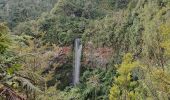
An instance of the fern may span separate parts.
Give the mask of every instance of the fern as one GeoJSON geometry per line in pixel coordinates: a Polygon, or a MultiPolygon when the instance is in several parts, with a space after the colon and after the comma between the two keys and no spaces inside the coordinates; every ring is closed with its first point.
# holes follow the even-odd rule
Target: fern
{"type": "Polygon", "coordinates": [[[24,78],[20,77],[15,77],[15,80],[19,81],[21,84],[23,89],[26,89],[27,91],[34,92],[42,92],[40,89],[35,86],[28,80],[24,78]]]}

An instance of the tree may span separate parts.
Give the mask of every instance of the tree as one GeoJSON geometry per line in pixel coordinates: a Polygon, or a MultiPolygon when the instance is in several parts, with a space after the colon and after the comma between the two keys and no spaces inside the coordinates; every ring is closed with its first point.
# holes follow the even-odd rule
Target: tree
{"type": "Polygon", "coordinates": [[[0,54],[3,54],[9,47],[11,39],[10,40],[9,34],[9,30],[5,25],[1,23],[0,26],[0,54]]]}
{"type": "MultiPolygon", "coordinates": [[[[22,92],[25,90],[31,92],[37,91],[40,92],[40,90],[32,83],[31,79],[28,78],[28,76],[23,76],[19,74],[19,71],[21,71],[23,66],[21,58],[22,58],[21,56],[17,55],[17,52],[15,52],[15,48],[13,51],[14,45],[17,42],[15,41],[16,37],[14,36],[9,34],[9,30],[4,24],[0,24],[0,91],[1,95],[0,96],[6,99],[13,100],[13,99],[20,100],[24,100],[25,97],[22,96],[15,91],[17,90],[21,90],[22,92]]],[[[24,71],[23,75],[27,74],[24,71]]]]}
{"type": "Polygon", "coordinates": [[[137,99],[137,94],[135,94],[135,87],[136,87],[138,83],[137,80],[133,80],[133,75],[132,73],[134,69],[138,66],[138,62],[137,61],[133,61],[132,55],[129,53],[127,53],[123,58],[123,60],[119,67],[118,68],[117,72],[118,76],[116,77],[114,77],[115,82],[113,84],[112,88],[110,90],[109,99],[112,100],[126,100],[131,99],[133,100],[137,99]]]}

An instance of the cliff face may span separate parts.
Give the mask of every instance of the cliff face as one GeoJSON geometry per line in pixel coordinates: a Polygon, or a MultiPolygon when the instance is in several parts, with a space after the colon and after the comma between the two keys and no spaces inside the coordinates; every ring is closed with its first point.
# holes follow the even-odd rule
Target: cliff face
{"type": "Polygon", "coordinates": [[[91,67],[92,68],[97,68],[95,67],[100,68],[106,68],[109,63],[112,56],[111,56],[113,52],[113,49],[108,47],[101,47],[95,48],[93,45],[93,43],[89,43],[85,45],[83,55],[84,59],[83,60],[83,64],[84,64],[91,67]]]}
{"type": "MultiPolygon", "coordinates": [[[[104,68],[104,70],[111,61],[111,58],[113,53],[113,49],[108,47],[99,47],[97,48],[92,45],[94,44],[88,43],[83,46],[82,57],[82,61],[81,59],[82,66],[85,66],[91,68],[104,68]]],[[[48,65],[46,70],[48,69],[49,71],[49,67],[58,68],[56,67],[60,65],[61,66],[66,63],[70,62],[70,65],[73,61],[73,56],[71,55],[73,52],[73,48],[70,46],[65,47],[67,46],[63,47],[58,47],[57,51],[52,51],[54,54],[50,61],[49,60],[49,65],[48,65]],[[56,64],[57,66],[55,66],[56,64]]]]}

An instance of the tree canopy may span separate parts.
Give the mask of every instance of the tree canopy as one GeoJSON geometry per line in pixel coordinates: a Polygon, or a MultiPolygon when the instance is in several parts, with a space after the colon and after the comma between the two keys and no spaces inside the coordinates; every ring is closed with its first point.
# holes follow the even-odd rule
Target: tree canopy
{"type": "Polygon", "coordinates": [[[0,99],[5,100],[87,100],[168,100],[170,97],[170,46],[170,0],[35,0],[1,0],[0,3],[0,81],[0,99]],[[81,57],[80,79],[80,83],[74,86],[72,81],[74,72],[74,62],[75,57],[74,42],[75,38],[80,38],[80,42],[83,46],[81,57]]]}

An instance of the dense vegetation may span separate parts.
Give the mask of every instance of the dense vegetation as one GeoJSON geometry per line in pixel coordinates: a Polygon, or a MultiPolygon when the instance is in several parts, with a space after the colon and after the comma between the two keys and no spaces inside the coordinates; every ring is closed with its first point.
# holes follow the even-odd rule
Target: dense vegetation
{"type": "Polygon", "coordinates": [[[170,0],[35,0],[1,0],[0,3],[0,81],[0,99],[5,100],[169,100],[170,98],[170,0]],[[81,67],[80,84],[75,86],[72,84],[73,68],[73,50],[75,38],[81,38],[83,49],[81,67]]]}
{"type": "Polygon", "coordinates": [[[9,27],[12,28],[19,24],[17,23],[28,21],[34,19],[35,19],[40,16],[43,12],[50,11],[51,9],[57,1],[55,0],[35,0],[37,1],[33,0],[1,0],[0,3],[0,20],[3,21],[9,22],[8,23],[9,27]]]}

